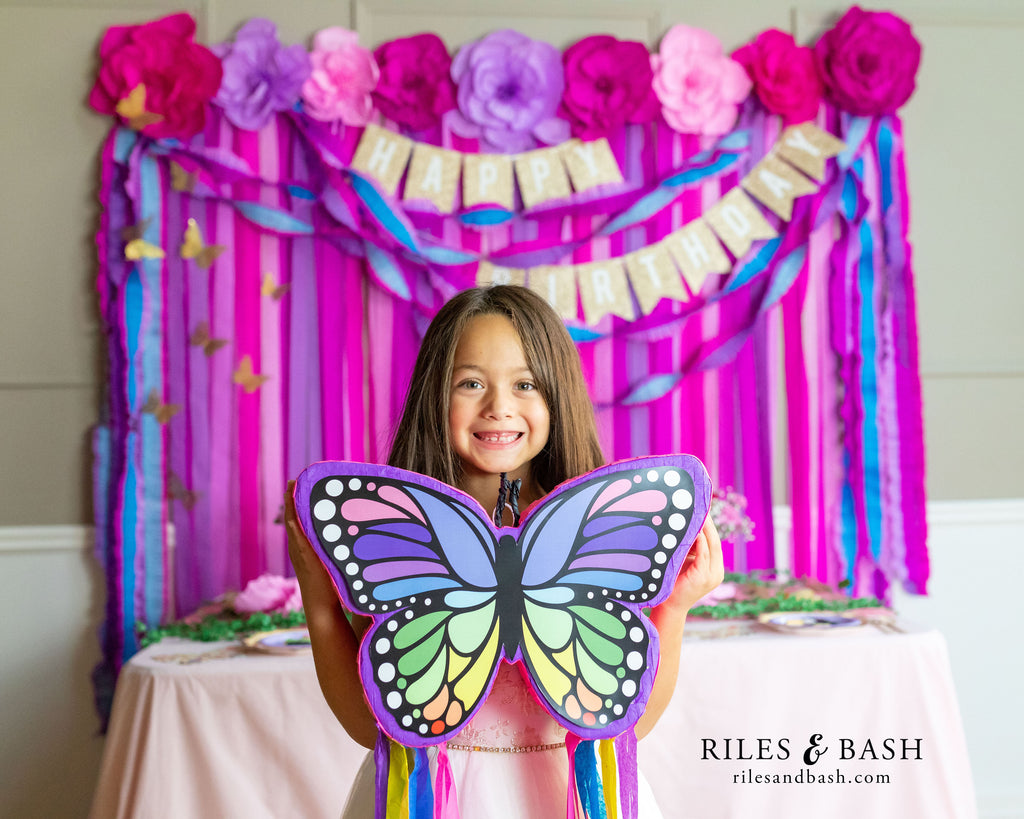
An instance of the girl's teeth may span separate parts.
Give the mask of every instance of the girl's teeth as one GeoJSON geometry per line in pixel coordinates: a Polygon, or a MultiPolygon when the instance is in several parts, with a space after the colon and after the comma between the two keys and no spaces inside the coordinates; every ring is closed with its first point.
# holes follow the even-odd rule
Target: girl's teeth
{"type": "Polygon", "coordinates": [[[514,432],[510,432],[506,433],[478,433],[478,437],[483,441],[497,443],[506,443],[514,441],[519,437],[520,433],[514,432]]]}

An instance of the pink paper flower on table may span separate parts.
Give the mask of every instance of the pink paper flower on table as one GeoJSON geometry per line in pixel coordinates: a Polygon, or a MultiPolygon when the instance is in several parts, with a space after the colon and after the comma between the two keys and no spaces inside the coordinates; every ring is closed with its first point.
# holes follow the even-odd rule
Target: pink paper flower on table
{"type": "Polygon", "coordinates": [[[298,99],[300,91],[311,70],[311,61],[304,47],[298,44],[284,49],[279,43],[275,24],[268,19],[254,18],[239,28],[233,43],[225,43],[214,47],[214,52],[221,56],[224,76],[214,101],[223,108],[228,119],[236,126],[248,130],[258,130],[268,123],[275,113],[291,108],[298,99]]]}
{"type": "Polygon", "coordinates": [[[452,130],[464,137],[480,138],[490,149],[510,153],[529,149],[536,146],[536,140],[551,145],[564,141],[569,135],[568,122],[555,116],[564,91],[564,78],[560,54],[551,44],[531,39],[514,30],[500,30],[462,47],[452,63],[451,76],[457,86],[458,107],[446,116],[452,130]]]}
{"type": "Polygon", "coordinates": [[[217,92],[222,80],[222,63],[212,51],[194,42],[195,22],[188,13],[178,13],[140,25],[109,27],[100,44],[100,67],[96,81],[89,95],[89,104],[103,114],[117,114],[142,133],[154,138],[171,137],[187,139],[204,128],[207,104],[217,92]]]}
{"type": "Polygon", "coordinates": [[[372,92],[378,83],[379,69],[371,52],[357,43],[358,36],[355,32],[339,27],[330,27],[315,34],[313,51],[311,55],[312,71],[302,88],[302,96],[306,113],[313,118],[322,121],[341,121],[344,125],[363,126],[369,122],[373,111],[372,92]]]}
{"type": "Polygon", "coordinates": [[[839,107],[857,115],[868,116],[892,113],[907,101],[915,89],[915,80],[921,57],[921,46],[907,22],[892,13],[867,11],[853,5],[843,16],[815,45],[814,52],[825,86],[826,97],[839,107]]]}
{"type": "Polygon", "coordinates": [[[570,121],[574,135],[585,138],[602,136],[628,123],[645,123],[657,118],[659,102],[651,86],[653,75],[647,46],[637,41],[621,41],[609,35],[595,35],[583,39],[566,49],[562,56],[565,78],[565,91],[562,99],[563,115],[570,121]]]}
{"type": "Polygon", "coordinates": [[[728,581],[722,583],[703,597],[696,601],[693,607],[700,606],[712,606],[724,601],[734,599],[737,594],[738,588],[736,584],[728,581]]]}
{"type": "Polygon", "coordinates": [[[301,610],[302,604],[297,580],[270,574],[264,574],[248,583],[243,591],[235,596],[232,606],[238,613],[252,613],[256,612],[273,613],[284,613],[301,610]]]}
{"type": "Polygon", "coordinates": [[[823,93],[823,87],[813,52],[810,48],[798,46],[790,34],[773,28],[758,35],[754,41],[736,50],[731,57],[743,66],[753,82],[755,92],[767,110],[782,117],[786,124],[794,124],[814,119],[818,111],[823,93]]]}
{"type": "Polygon", "coordinates": [[[375,50],[374,55],[380,74],[373,96],[377,109],[386,117],[415,131],[425,130],[438,124],[443,114],[455,107],[455,88],[450,75],[452,60],[442,40],[434,33],[422,33],[382,44],[375,50]]]}
{"type": "Polygon", "coordinates": [[[728,132],[735,123],[739,106],[749,94],[752,84],[744,68],[723,53],[720,41],[707,31],[678,24],[668,31],[662,40],[659,52],[650,57],[654,74],[653,87],[662,106],[662,112],[670,127],[682,133],[718,135],[728,132]]]}

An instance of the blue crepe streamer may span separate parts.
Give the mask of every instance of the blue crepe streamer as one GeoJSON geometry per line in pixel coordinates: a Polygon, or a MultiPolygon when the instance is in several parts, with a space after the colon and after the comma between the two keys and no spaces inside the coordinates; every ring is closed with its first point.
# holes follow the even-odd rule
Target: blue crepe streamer
{"type": "Polygon", "coordinates": [[[386,252],[369,242],[364,243],[367,260],[377,277],[383,285],[396,295],[405,300],[412,299],[408,284],[397,265],[386,252]]]}
{"type": "Polygon", "coordinates": [[[513,219],[514,213],[503,209],[482,209],[464,213],[458,216],[460,222],[469,226],[490,226],[503,224],[513,219]]]}
{"type": "Polygon", "coordinates": [[[285,234],[308,235],[313,233],[313,226],[283,211],[251,202],[239,201],[232,201],[231,204],[244,216],[257,225],[285,234]]]}
{"type": "Polygon", "coordinates": [[[368,180],[353,172],[349,176],[354,191],[360,198],[366,206],[374,219],[378,221],[383,229],[398,242],[409,250],[419,251],[419,246],[415,239],[406,226],[396,215],[388,203],[368,180]]]}
{"type": "Polygon", "coordinates": [[[588,819],[608,819],[604,801],[602,785],[598,771],[595,744],[594,740],[581,740],[575,749],[574,758],[575,777],[577,789],[584,812],[588,819]]]}
{"type": "Polygon", "coordinates": [[[425,748],[415,748],[414,753],[414,765],[409,782],[410,791],[409,795],[410,819],[432,819],[433,813],[433,793],[430,775],[428,755],[425,748]]]}

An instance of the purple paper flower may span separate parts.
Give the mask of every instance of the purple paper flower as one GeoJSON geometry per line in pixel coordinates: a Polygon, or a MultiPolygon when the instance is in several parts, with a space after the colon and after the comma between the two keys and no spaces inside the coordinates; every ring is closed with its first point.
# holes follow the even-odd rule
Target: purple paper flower
{"type": "Polygon", "coordinates": [[[564,77],[560,54],[551,44],[531,39],[513,30],[501,30],[462,47],[452,64],[451,75],[457,86],[458,108],[447,115],[451,128],[462,136],[482,139],[487,147],[502,152],[516,152],[535,147],[535,139],[547,144],[557,144],[569,137],[568,122],[555,117],[564,89],[564,77]]]}
{"type": "Polygon", "coordinates": [[[675,130],[682,133],[713,135],[725,134],[734,126],[739,107],[749,94],[752,84],[744,68],[723,53],[720,41],[709,32],[677,23],[668,31],[661,41],[659,53],[651,56],[654,75],[653,87],[662,105],[662,112],[668,124],[675,130]]]}
{"type": "Polygon", "coordinates": [[[647,46],[637,41],[621,41],[609,35],[594,35],[583,39],[566,49],[562,57],[565,74],[564,110],[576,136],[591,138],[603,135],[628,123],[646,123],[657,117],[659,104],[651,86],[653,76],[647,46]]]}
{"type": "Polygon", "coordinates": [[[275,24],[268,19],[254,18],[239,28],[233,43],[222,43],[212,49],[222,60],[223,78],[214,102],[223,108],[228,119],[237,127],[248,130],[258,130],[268,123],[276,112],[291,108],[298,99],[300,90],[311,69],[310,59],[303,46],[295,45],[285,48],[279,43],[275,24]]]}
{"type": "Polygon", "coordinates": [[[824,34],[815,46],[814,51],[825,85],[827,98],[838,106],[856,115],[869,116],[892,113],[909,99],[915,88],[915,79],[921,57],[921,47],[907,22],[888,12],[871,12],[853,5],[832,29],[824,34]]]}

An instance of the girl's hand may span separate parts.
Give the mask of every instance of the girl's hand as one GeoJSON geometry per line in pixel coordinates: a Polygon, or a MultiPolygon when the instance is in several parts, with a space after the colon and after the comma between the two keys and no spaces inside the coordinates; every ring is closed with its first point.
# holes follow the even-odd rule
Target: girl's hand
{"type": "Polygon", "coordinates": [[[321,607],[332,609],[340,604],[328,573],[305,534],[298,519],[293,495],[295,480],[289,481],[284,498],[284,520],[287,536],[289,557],[298,580],[307,617],[321,607]]]}
{"type": "Polygon", "coordinates": [[[670,597],[656,608],[666,608],[670,611],[683,615],[699,600],[719,585],[724,577],[724,564],[720,537],[709,515],[681,567],[670,597]]]}

